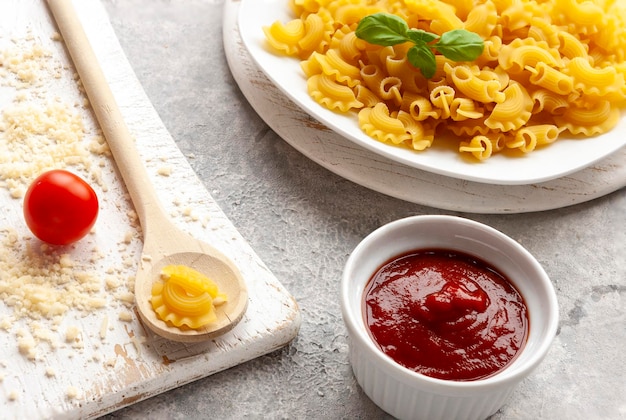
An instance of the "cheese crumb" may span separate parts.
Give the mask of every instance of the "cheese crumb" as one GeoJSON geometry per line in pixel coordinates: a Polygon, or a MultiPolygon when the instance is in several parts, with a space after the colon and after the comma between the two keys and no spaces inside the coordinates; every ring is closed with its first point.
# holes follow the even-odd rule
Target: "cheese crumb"
{"type": "Polygon", "coordinates": [[[163,167],[161,167],[157,170],[157,174],[162,176],[166,176],[166,177],[171,175],[172,171],[171,167],[167,166],[163,167]]]}
{"type": "Polygon", "coordinates": [[[10,401],[14,401],[18,400],[19,396],[19,392],[16,390],[11,390],[8,395],[8,400],[10,401]]]}
{"type": "Polygon", "coordinates": [[[66,395],[68,399],[77,399],[79,396],[79,389],[74,386],[69,386],[66,390],[66,395]]]}
{"type": "Polygon", "coordinates": [[[118,319],[123,322],[130,322],[134,319],[133,318],[132,314],[128,311],[122,311],[124,312],[120,312],[119,315],[118,319]]]}
{"type": "Polygon", "coordinates": [[[34,337],[27,332],[23,332],[22,335],[18,334],[17,343],[19,352],[30,360],[36,359],[36,343],[34,337]]]}
{"type": "Polygon", "coordinates": [[[123,242],[125,244],[129,244],[131,243],[134,236],[134,232],[130,231],[129,231],[124,235],[123,242]]]}
{"type": "Polygon", "coordinates": [[[121,283],[118,277],[110,275],[105,278],[105,286],[107,290],[113,290],[117,289],[120,285],[121,283]]]}
{"type": "Polygon", "coordinates": [[[135,297],[133,292],[122,292],[120,293],[115,294],[116,299],[126,304],[130,305],[134,304],[135,297]]]}
{"type": "Polygon", "coordinates": [[[66,342],[71,343],[72,343],[78,340],[81,332],[79,328],[75,326],[71,326],[69,327],[68,327],[65,334],[65,338],[66,342]]]}
{"type": "Polygon", "coordinates": [[[9,331],[14,324],[15,320],[14,318],[6,315],[1,318],[0,320],[0,328],[6,331],[9,331]]]}
{"type": "Polygon", "coordinates": [[[105,316],[102,321],[99,335],[101,340],[103,340],[107,337],[106,336],[108,325],[108,321],[109,323],[108,317],[105,316]]]}

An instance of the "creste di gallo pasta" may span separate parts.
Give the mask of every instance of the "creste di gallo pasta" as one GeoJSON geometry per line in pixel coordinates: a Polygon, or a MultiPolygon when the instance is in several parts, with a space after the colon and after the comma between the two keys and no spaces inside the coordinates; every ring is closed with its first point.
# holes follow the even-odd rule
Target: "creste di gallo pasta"
{"type": "Polygon", "coordinates": [[[366,134],[379,141],[420,151],[429,148],[437,138],[451,132],[458,141],[458,151],[482,161],[501,151],[510,150],[525,154],[555,141],[564,133],[574,136],[590,137],[609,131],[618,123],[626,103],[626,0],[287,0],[295,17],[287,22],[276,21],[263,28],[268,43],[276,52],[299,59],[311,97],[321,105],[341,113],[356,113],[360,127],[366,134]],[[381,46],[369,44],[354,34],[361,18],[376,13],[393,14],[405,20],[410,27],[437,34],[456,29],[465,29],[479,35],[484,41],[483,53],[473,62],[454,62],[440,55],[436,55],[436,71],[432,78],[426,79],[407,59],[408,45],[381,46]]]}

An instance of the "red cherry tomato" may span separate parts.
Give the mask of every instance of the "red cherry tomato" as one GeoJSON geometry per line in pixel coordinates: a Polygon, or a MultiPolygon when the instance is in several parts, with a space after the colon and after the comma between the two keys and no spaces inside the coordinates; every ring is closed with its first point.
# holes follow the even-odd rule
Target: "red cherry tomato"
{"type": "Polygon", "coordinates": [[[98,213],[99,206],[97,197],[93,189],[83,179],[72,173],[64,170],[52,170],[44,173],[34,180],[27,191],[24,200],[24,215],[26,223],[34,235],[44,242],[57,245],[66,245],[79,240],[87,234],[95,223],[98,213]]]}

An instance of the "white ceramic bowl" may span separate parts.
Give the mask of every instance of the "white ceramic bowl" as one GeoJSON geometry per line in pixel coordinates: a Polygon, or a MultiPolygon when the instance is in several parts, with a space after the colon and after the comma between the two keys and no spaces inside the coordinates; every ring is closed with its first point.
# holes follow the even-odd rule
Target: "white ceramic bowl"
{"type": "Polygon", "coordinates": [[[352,252],[346,263],[341,285],[341,306],[350,341],[349,357],[357,381],[369,398],[386,412],[400,419],[484,419],[503,406],[514,389],[544,358],[556,333],[558,321],[558,307],[556,295],[550,279],[536,259],[517,242],[500,232],[486,225],[459,217],[434,215],[430,216],[414,216],[392,222],[379,228],[366,237],[352,252]],[[527,342],[518,357],[502,371],[485,379],[470,381],[455,381],[432,378],[407,369],[394,361],[379,349],[370,336],[364,321],[362,308],[364,290],[371,277],[386,261],[410,251],[429,248],[450,249],[475,256],[490,264],[514,284],[524,299],[528,309],[529,327],[527,342]]]}

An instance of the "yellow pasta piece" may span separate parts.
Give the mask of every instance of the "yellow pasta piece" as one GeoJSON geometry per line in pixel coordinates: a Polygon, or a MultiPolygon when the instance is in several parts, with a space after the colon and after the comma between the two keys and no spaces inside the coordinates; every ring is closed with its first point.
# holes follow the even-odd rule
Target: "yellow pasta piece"
{"type": "Polygon", "coordinates": [[[383,79],[376,93],[384,100],[393,105],[398,106],[402,103],[402,96],[401,91],[402,83],[400,79],[396,77],[389,76],[383,79]]]}
{"type": "Polygon", "coordinates": [[[337,7],[328,7],[332,10],[335,20],[343,24],[349,25],[358,23],[359,20],[368,15],[381,11],[381,9],[375,6],[371,6],[366,4],[352,4],[349,2],[334,2],[333,6],[338,5],[337,7]]]}
{"type": "Polygon", "coordinates": [[[506,143],[507,148],[516,149],[524,153],[531,153],[536,147],[552,143],[557,140],[560,131],[555,125],[549,124],[542,124],[540,125],[529,125],[521,128],[514,133],[514,137],[510,138],[506,143]]]}
{"type": "Polygon", "coordinates": [[[562,59],[556,50],[551,48],[544,42],[538,42],[531,38],[524,39],[516,39],[509,44],[502,47],[498,58],[499,65],[510,74],[520,74],[527,66],[536,67],[537,63],[542,62],[552,67],[562,67],[562,59]]]}
{"type": "Polygon", "coordinates": [[[418,94],[414,94],[405,94],[403,98],[403,109],[411,115],[411,117],[417,121],[424,121],[428,119],[439,119],[442,113],[440,109],[434,108],[432,103],[429,99],[418,94]]]}
{"type": "Polygon", "coordinates": [[[471,138],[469,142],[465,141],[460,143],[459,152],[464,153],[469,153],[477,159],[481,161],[487,159],[492,156],[493,152],[493,143],[490,138],[484,135],[478,135],[471,138]]]}
{"type": "Polygon", "coordinates": [[[453,87],[445,85],[441,85],[436,87],[432,89],[430,96],[430,100],[435,107],[439,108],[441,114],[440,118],[449,118],[451,113],[450,109],[453,101],[455,97],[455,91],[453,87]]]}
{"type": "Polygon", "coordinates": [[[531,23],[528,29],[528,37],[540,42],[545,42],[549,47],[561,50],[564,46],[560,38],[560,34],[565,33],[551,22],[543,17],[536,17],[536,16],[531,19],[531,23]]]}
{"type": "Polygon", "coordinates": [[[307,78],[315,74],[322,73],[332,78],[342,84],[353,87],[360,83],[360,69],[345,61],[341,56],[338,50],[330,49],[324,54],[313,52],[308,60],[301,62],[301,66],[307,78]]]}
{"type": "Polygon", "coordinates": [[[494,131],[498,131],[492,129],[485,125],[485,121],[486,117],[483,117],[476,120],[470,120],[458,121],[453,124],[448,125],[445,127],[459,137],[466,137],[480,135],[487,135],[494,131]]]}
{"type": "Polygon", "coordinates": [[[535,22],[535,18],[544,14],[542,7],[542,5],[535,1],[517,0],[511,3],[506,9],[501,12],[501,17],[500,21],[502,25],[508,32],[513,33],[522,34],[527,33],[529,27],[535,22]]]}
{"type": "Polygon", "coordinates": [[[284,24],[279,21],[274,22],[271,26],[262,28],[270,45],[277,50],[287,55],[295,55],[299,54],[298,42],[305,36],[304,24],[300,19],[295,19],[284,24]]]}
{"type": "Polygon", "coordinates": [[[361,84],[354,87],[355,95],[357,101],[363,104],[363,107],[372,107],[383,100],[375,94],[369,89],[361,84]]]}
{"type": "Polygon", "coordinates": [[[535,144],[535,146],[543,146],[555,142],[558,138],[561,131],[555,124],[541,124],[537,125],[531,125],[523,127],[517,131],[516,136],[527,137],[530,139],[523,141],[527,144],[535,144]]]}
{"type": "Polygon", "coordinates": [[[426,91],[426,80],[420,71],[413,67],[405,56],[399,57],[390,55],[385,58],[384,67],[389,75],[396,77],[400,80],[404,91],[409,92],[418,93],[426,91]]]}
{"type": "Polygon", "coordinates": [[[576,57],[569,61],[566,68],[569,75],[573,77],[576,89],[580,89],[584,94],[596,96],[605,96],[615,94],[622,96],[619,92],[623,92],[624,86],[624,75],[617,72],[615,68],[610,66],[602,68],[592,67],[589,61],[584,58],[576,57]]]}
{"type": "Polygon", "coordinates": [[[502,85],[499,77],[491,72],[483,72],[477,66],[459,65],[452,66],[448,64],[444,68],[457,89],[469,98],[483,103],[494,102],[498,103],[505,100],[505,94],[502,92],[506,85],[502,85]]]}
{"type": "Polygon", "coordinates": [[[564,128],[573,134],[581,134],[588,136],[600,134],[608,131],[614,127],[618,123],[620,116],[620,111],[615,107],[613,107],[609,101],[598,101],[600,102],[591,103],[584,106],[569,106],[561,116],[555,116],[555,121],[559,126],[564,128]]]}
{"type": "Polygon", "coordinates": [[[601,7],[593,1],[565,0],[555,0],[555,8],[562,13],[563,13],[566,19],[576,24],[589,26],[590,25],[600,25],[603,21],[604,13],[601,7]]]}
{"type": "Polygon", "coordinates": [[[185,327],[196,329],[204,326],[216,320],[215,305],[222,304],[227,301],[227,296],[219,291],[217,284],[204,275],[189,267],[182,265],[170,265],[163,268],[161,275],[161,279],[154,283],[151,294],[151,304],[159,319],[178,327],[185,327]]]}
{"type": "Polygon", "coordinates": [[[314,100],[330,109],[345,112],[351,109],[358,109],[364,105],[357,100],[354,92],[350,87],[340,84],[331,76],[322,73],[308,78],[307,83],[308,92],[314,100]]]}
{"type": "Polygon", "coordinates": [[[452,6],[455,14],[462,20],[466,20],[471,12],[476,6],[474,0],[442,0],[443,2],[452,6]]]}
{"type": "Polygon", "coordinates": [[[483,52],[480,57],[476,60],[476,65],[482,68],[487,66],[492,67],[494,63],[497,65],[498,58],[503,44],[501,37],[494,35],[484,40],[484,47],[483,52]]]}
{"type": "Polygon", "coordinates": [[[300,50],[300,55],[308,56],[312,51],[323,52],[330,42],[329,32],[332,28],[328,28],[327,24],[321,16],[317,14],[309,14],[303,21],[304,29],[304,33],[297,43],[300,50]]]}
{"type": "Polygon", "coordinates": [[[476,104],[476,102],[468,98],[455,97],[453,100],[450,107],[450,116],[453,121],[463,121],[469,119],[478,119],[484,116],[484,112],[482,108],[476,104]]]}
{"type": "Polygon", "coordinates": [[[549,66],[543,62],[539,62],[533,67],[528,65],[525,69],[531,73],[529,78],[530,82],[534,84],[561,95],[566,96],[573,92],[574,88],[574,78],[566,74],[561,71],[549,66]]]}
{"type": "Polygon", "coordinates": [[[545,112],[551,115],[561,115],[566,111],[570,104],[570,100],[566,97],[545,89],[537,89],[530,94],[533,102],[533,114],[545,112]]]}
{"type": "Polygon", "coordinates": [[[373,92],[377,93],[383,80],[386,76],[379,65],[373,64],[367,64],[361,68],[360,73],[361,79],[365,85],[373,92]]]}
{"type": "Polygon", "coordinates": [[[431,21],[430,27],[432,32],[441,34],[445,32],[463,27],[463,21],[455,14],[454,7],[448,4],[435,0],[404,0],[405,3],[409,11],[423,18],[431,21]]]}
{"type": "Polygon", "coordinates": [[[559,45],[558,49],[562,57],[570,59],[577,57],[587,57],[589,48],[588,45],[574,35],[564,31],[559,31],[557,34],[559,45]]]}
{"type": "Polygon", "coordinates": [[[316,13],[319,11],[320,7],[326,3],[318,0],[289,0],[291,7],[296,15],[301,15],[303,12],[316,13]]]}
{"type": "Polygon", "coordinates": [[[490,115],[485,121],[485,125],[492,129],[500,130],[504,132],[518,129],[527,123],[532,114],[533,102],[525,88],[520,83],[512,82],[504,91],[506,99],[503,102],[496,104],[490,115]]]}
{"type": "Polygon", "coordinates": [[[479,34],[484,38],[488,38],[492,36],[493,31],[498,22],[498,17],[495,4],[491,1],[487,1],[484,3],[475,5],[469,12],[463,25],[466,30],[479,34]]]}
{"type": "Polygon", "coordinates": [[[431,146],[434,139],[433,133],[428,131],[422,123],[415,120],[410,114],[403,111],[398,111],[397,119],[403,124],[405,130],[410,136],[410,140],[408,144],[411,149],[421,151],[431,146]]]}
{"type": "Polygon", "coordinates": [[[396,118],[390,116],[389,110],[383,102],[377,104],[372,108],[365,108],[358,112],[359,125],[366,134],[382,142],[388,142],[397,145],[412,138],[407,132],[402,122],[396,118]]]}
{"type": "Polygon", "coordinates": [[[363,68],[367,66],[384,67],[385,57],[389,55],[395,56],[395,51],[394,53],[393,47],[389,47],[371,46],[368,45],[363,54],[361,60],[362,61],[361,68],[363,68]]]}
{"type": "Polygon", "coordinates": [[[436,63],[436,70],[434,76],[427,82],[431,83],[442,84],[446,83],[446,79],[447,75],[445,70],[446,66],[453,65],[458,64],[442,55],[435,55],[436,63]]]}
{"type": "MultiPolygon", "coordinates": [[[[513,150],[513,149],[517,149],[521,151],[524,148],[526,148],[526,139],[522,137],[517,137],[515,132],[511,132],[513,133],[508,133],[509,135],[505,137],[505,144],[506,148],[513,150]]],[[[534,149],[537,143],[527,146],[534,149]]]]}
{"type": "Polygon", "coordinates": [[[611,62],[623,62],[626,58],[626,4],[622,1],[616,1],[608,8],[604,19],[603,24],[598,26],[596,32],[588,35],[589,39],[593,43],[595,47],[606,53],[611,53],[615,57],[611,62]]]}
{"type": "Polygon", "coordinates": [[[357,64],[363,50],[367,47],[365,41],[357,38],[355,33],[350,26],[345,25],[333,33],[330,43],[330,48],[338,50],[341,56],[347,61],[352,64],[357,64]]]}

